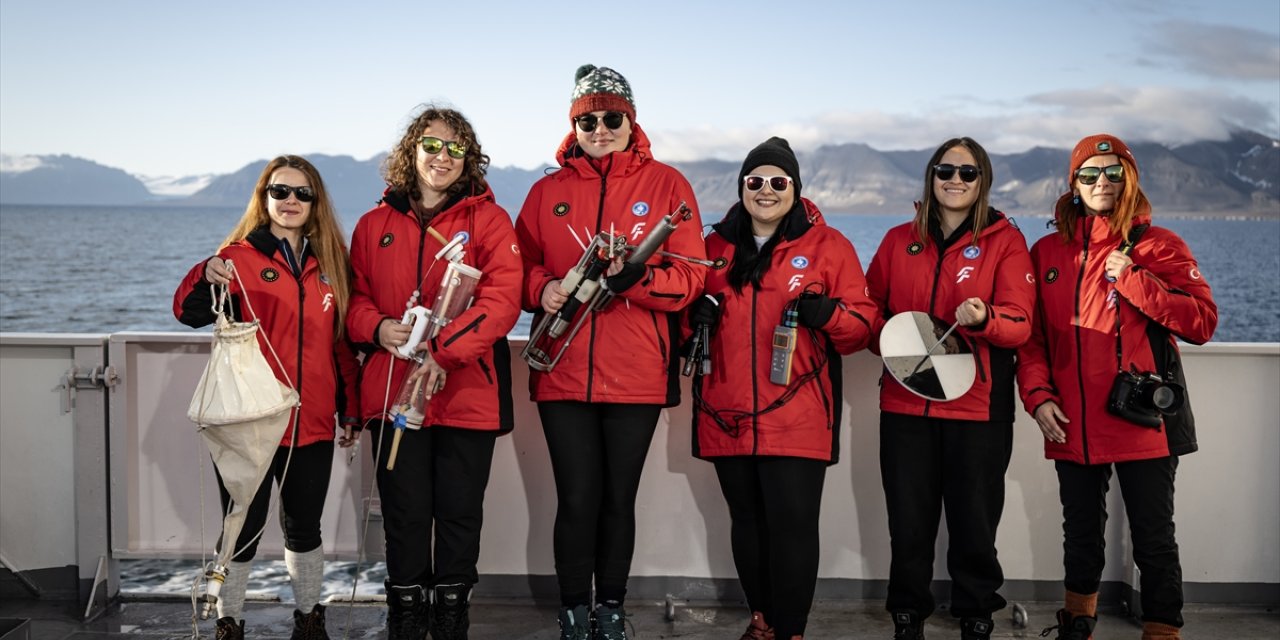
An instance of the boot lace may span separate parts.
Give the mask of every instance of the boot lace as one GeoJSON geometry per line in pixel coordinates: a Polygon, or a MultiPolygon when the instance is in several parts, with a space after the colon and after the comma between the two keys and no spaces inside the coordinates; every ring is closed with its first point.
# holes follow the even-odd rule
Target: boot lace
{"type": "MultiPolygon", "coordinates": [[[[627,615],[622,607],[611,607],[600,605],[592,613],[592,619],[594,623],[594,631],[591,640],[627,640],[626,626],[631,625],[627,615]]],[[[632,633],[634,636],[634,629],[632,625],[632,633]]]]}

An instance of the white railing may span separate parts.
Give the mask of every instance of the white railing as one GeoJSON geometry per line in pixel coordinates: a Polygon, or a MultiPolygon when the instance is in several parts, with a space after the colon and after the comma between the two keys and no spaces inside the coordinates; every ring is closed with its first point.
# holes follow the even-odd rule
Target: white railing
{"type": "MultiPolygon", "coordinates": [[[[213,546],[219,524],[216,488],[206,453],[184,411],[208,355],[209,335],[182,333],[121,333],[108,335],[0,334],[0,554],[23,570],[76,564],[83,580],[93,576],[109,535],[110,557],[198,556],[213,546]],[[103,354],[120,380],[109,388],[97,388],[93,373],[103,354]],[[73,365],[81,375],[73,412],[65,413],[69,393],[60,385],[73,365]],[[110,490],[109,508],[102,485],[105,478],[110,490]]],[[[1271,595],[1280,587],[1280,451],[1280,343],[1183,346],[1188,386],[1196,415],[1201,451],[1181,461],[1176,499],[1178,535],[1186,583],[1262,586],[1271,595]]],[[[728,516],[711,464],[691,458],[688,402],[664,413],[647,461],[638,504],[638,536],[633,576],[733,579],[728,516]]],[[[880,582],[888,577],[889,545],[878,463],[878,360],[865,352],[846,358],[840,463],[829,469],[822,509],[821,578],[880,582]]],[[[499,440],[487,495],[480,573],[513,576],[553,574],[552,527],[555,510],[554,485],[537,413],[527,394],[527,370],[517,356],[523,343],[512,341],[517,429],[499,440]]],[[[1007,579],[1052,585],[1061,579],[1061,519],[1054,468],[1043,458],[1038,428],[1020,412],[998,544],[1007,579]]],[[[371,475],[367,437],[356,463],[348,467],[345,452],[337,452],[323,527],[331,557],[355,558],[371,475]]],[[[1127,529],[1117,491],[1112,491],[1106,581],[1129,582],[1127,529]]],[[[263,556],[278,555],[282,547],[274,515],[262,545],[263,556]]],[[[945,578],[945,524],[939,543],[937,577],[945,578]]]]}

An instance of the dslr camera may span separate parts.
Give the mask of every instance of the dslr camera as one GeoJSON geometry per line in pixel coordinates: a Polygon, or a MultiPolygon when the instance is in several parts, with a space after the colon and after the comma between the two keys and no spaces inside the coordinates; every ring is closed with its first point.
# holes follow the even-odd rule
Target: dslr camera
{"type": "Polygon", "coordinates": [[[1181,385],[1166,380],[1154,373],[1120,371],[1114,381],[1108,398],[1107,409],[1110,413],[1145,427],[1158,429],[1162,424],[1162,416],[1174,414],[1184,405],[1185,392],[1181,385]]]}

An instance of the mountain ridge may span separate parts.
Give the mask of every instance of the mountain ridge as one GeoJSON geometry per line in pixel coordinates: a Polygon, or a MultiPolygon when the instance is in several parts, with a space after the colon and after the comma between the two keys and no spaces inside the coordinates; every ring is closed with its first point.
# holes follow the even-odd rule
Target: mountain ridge
{"type": "MultiPolygon", "coordinates": [[[[1140,163],[1143,187],[1157,210],[1212,213],[1233,212],[1280,218],[1280,141],[1252,131],[1238,130],[1226,141],[1202,141],[1172,146],[1147,141],[1130,145],[1140,163]]],[[[187,181],[205,186],[189,196],[149,192],[144,180],[120,170],[64,154],[36,157],[36,167],[0,171],[0,204],[85,205],[243,206],[267,159],[256,160],[229,174],[165,179],[166,186],[187,181]]],[[[902,213],[920,198],[924,166],[933,150],[880,151],[862,143],[844,143],[797,154],[802,168],[803,194],[829,213],[902,213]]],[[[1035,147],[1022,152],[990,155],[995,176],[991,205],[1008,213],[1047,216],[1056,198],[1065,190],[1069,150],[1035,147]]],[[[353,217],[374,206],[385,188],[379,172],[383,154],[363,161],[346,155],[311,154],[306,156],[319,170],[340,213],[353,217]]],[[[681,170],[693,187],[706,220],[716,219],[737,200],[738,162],[714,159],[666,163],[681,170]]],[[[549,165],[534,169],[490,166],[488,177],[497,201],[515,216],[530,186],[550,169],[549,165]]]]}

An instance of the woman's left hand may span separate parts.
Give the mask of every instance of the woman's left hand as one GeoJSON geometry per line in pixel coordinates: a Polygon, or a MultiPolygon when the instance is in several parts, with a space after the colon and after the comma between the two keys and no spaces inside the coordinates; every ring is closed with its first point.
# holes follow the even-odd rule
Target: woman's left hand
{"type": "Polygon", "coordinates": [[[439,365],[435,362],[429,352],[422,352],[424,359],[423,364],[410,374],[409,382],[425,376],[426,376],[426,390],[425,394],[428,399],[444,387],[446,380],[446,371],[439,365]]]}
{"type": "Polygon", "coordinates": [[[985,303],[980,299],[976,297],[972,297],[967,299],[958,306],[956,310],[956,320],[959,325],[964,326],[974,326],[983,323],[987,318],[987,312],[985,303]]]}
{"type": "Polygon", "coordinates": [[[1105,263],[1105,272],[1109,279],[1113,281],[1118,279],[1119,275],[1133,263],[1132,258],[1118,250],[1113,250],[1108,256],[1105,263]]]}

